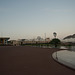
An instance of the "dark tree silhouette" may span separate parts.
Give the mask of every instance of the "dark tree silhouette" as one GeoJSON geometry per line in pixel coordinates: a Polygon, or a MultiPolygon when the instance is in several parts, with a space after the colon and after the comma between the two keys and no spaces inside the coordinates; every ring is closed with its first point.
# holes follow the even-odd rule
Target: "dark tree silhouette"
{"type": "Polygon", "coordinates": [[[62,43],[61,42],[59,39],[55,38],[51,40],[50,43],[51,44],[55,46],[55,48],[62,43]]]}

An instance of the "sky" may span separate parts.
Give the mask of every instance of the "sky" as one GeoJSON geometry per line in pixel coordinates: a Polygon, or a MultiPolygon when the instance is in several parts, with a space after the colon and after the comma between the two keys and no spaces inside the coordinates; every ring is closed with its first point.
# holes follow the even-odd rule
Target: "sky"
{"type": "Polygon", "coordinates": [[[45,33],[46,35],[46,37],[53,38],[53,32],[56,32],[57,33],[57,37],[61,39],[62,39],[68,35],[71,35],[75,33],[75,0],[0,0],[0,37],[10,37],[10,39],[32,39],[37,37],[38,36],[42,36],[40,37],[45,38],[45,33]]]}

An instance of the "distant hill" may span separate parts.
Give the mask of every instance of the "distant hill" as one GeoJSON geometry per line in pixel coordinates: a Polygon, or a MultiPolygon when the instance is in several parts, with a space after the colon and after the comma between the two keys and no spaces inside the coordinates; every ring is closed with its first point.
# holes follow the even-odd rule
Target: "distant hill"
{"type": "Polygon", "coordinates": [[[66,39],[75,38],[75,34],[67,36],[63,39],[65,40],[66,39]]]}

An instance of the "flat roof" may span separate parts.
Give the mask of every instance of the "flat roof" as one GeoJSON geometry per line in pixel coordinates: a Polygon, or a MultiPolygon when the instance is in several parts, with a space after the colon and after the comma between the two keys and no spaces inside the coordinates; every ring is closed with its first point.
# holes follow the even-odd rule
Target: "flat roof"
{"type": "Polygon", "coordinates": [[[10,39],[10,37],[0,37],[0,39],[10,39]]]}

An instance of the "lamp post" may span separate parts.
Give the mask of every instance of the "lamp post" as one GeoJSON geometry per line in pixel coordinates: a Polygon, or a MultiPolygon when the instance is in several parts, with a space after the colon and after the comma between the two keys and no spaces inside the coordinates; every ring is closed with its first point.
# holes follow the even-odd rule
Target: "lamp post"
{"type": "MultiPolygon", "coordinates": [[[[57,33],[55,31],[53,34],[55,39],[56,39],[57,33]]],[[[57,47],[56,40],[55,42],[55,49],[57,47]]],[[[57,54],[57,50],[56,53],[56,59],[58,60],[57,54]]]]}
{"type": "Polygon", "coordinates": [[[46,32],[45,34],[45,44],[46,42],[46,32]]]}

